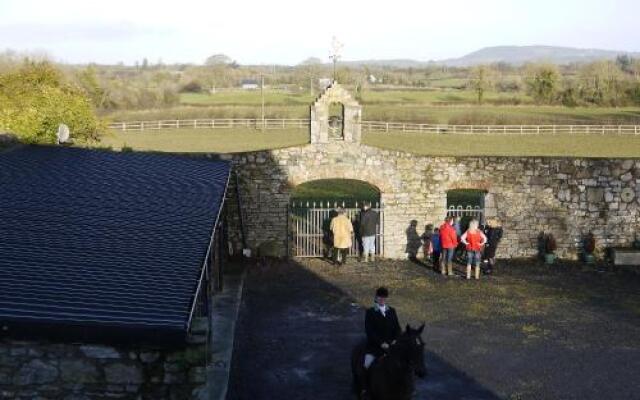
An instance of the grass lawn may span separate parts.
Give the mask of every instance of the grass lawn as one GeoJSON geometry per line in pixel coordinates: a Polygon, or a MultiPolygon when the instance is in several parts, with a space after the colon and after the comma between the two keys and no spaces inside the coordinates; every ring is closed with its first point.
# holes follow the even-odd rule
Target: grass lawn
{"type": "Polygon", "coordinates": [[[251,128],[240,128],[236,129],[188,129],[153,131],[135,132],[124,132],[112,131],[102,139],[100,145],[112,147],[118,149],[126,146],[135,150],[173,152],[200,152],[229,153],[279,148],[300,145],[308,142],[308,131],[299,129],[279,130],[268,130],[264,133],[251,128]]]}
{"type": "MultiPolygon", "coordinates": [[[[262,98],[260,90],[247,90],[245,91],[226,91],[212,94],[198,93],[184,93],[180,95],[180,104],[189,105],[261,105],[262,98]]],[[[283,105],[298,104],[307,106],[313,102],[314,98],[309,92],[297,93],[276,92],[265,90],[264,95],[266,105],[283,105]]]]}
{"type": "MultiPolygon", "coordinates": [[[[527,105],[519,106],[506,105],[502,106],[463,104],[452,106],[446,106],[423,103],[400,102],[382,103],[374,102],[363,106],[363,120],[413,122],[447,124],[611,124],[640,124],[640,108],[612,108],[544,106],[527,105]]],[[[105,116],[113,121],[126,121],[205,118],[260,118],[261,114],[260,104],[231,104],[185,105],[164,109],[118,111],[105,116]]],[[[309,118],[309,103],[301,104],[266,104],[265,113],[267,118],[309,118]]]]}
{"type": "Polygon", "coordinates": [[[543,156],[603,158],[636,158],[640,153],[640,136],[591,135],[485,135],[400,134],[368,133],[363,136],[363,142],[369,145],[387,149],[397,150],[432,156],[543,156]]]}
{"type": "MultiPolygon", "coordinates": [[[[640,155],[640,136],[595,135],[467,135],[416,133],[367,133],[362,136],[364,144],[392,150],[405,151],[423,155],[438,156],[568,156],[574,157],[631,158],[640,155]]],[[[112,132],[102,140],[101,145],[116,148],[126,146],[138,150],[148,150],[174,152],[240,152],[279,148],[300,145],[308,143],[308,132],[303,129],[269,130],[264,133],[251,128],[241,128],[228,130],[188,129],[138,132],[112,132]]]]}
{"type": "MultiPolygon", "coordinates": [[[[379,90],[365,89],[362,95],[363,120],[396,121],[449,124],[640,124],[640,107],[586,107],[540,106],[533,104],[531,98],[521,93],[485,92],[486,104],[481,106],[476,104],[476,95],[473,91],[464,89],[379,90]]],[[[115,121],[209,118],[259,118],[261,114],[261,95],[259,90],[251,91],[223,91],[215,94],[193,93],[181,94],[179,106],[159,109],[115,111],[104,116],[115,121]]],[[[306,91],[298,93],[277,92],[265,90],[265,114],[267,118],[308,118],[310,105],[317,94],[311,95],[306,91]]]]}

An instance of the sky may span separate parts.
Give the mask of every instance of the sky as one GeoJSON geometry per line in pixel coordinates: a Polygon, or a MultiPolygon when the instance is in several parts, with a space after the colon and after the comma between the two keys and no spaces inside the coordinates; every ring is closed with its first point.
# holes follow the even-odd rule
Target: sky
{"type": "Polygon", "coordinates": [[[46,53],[58,61],[73,63],[133,64],[146,58],[153,63],[202,63],[209,55],[223,53],[242,64],[296,64],[309,57],[317,57],[328,62],[333,35],[343,43],[342,58],[347,60],[407,58],[424,61],[458,57],[487,46],[508,45],[548,45],[628,51],[640,51],[639,0],[420,0],[321,0],[317,1],[299,0],[181,0],[177,1],[121,0],[98,1],[84,0],[0,0],[0,51],[10,49],[22,52],[46,53]]]}

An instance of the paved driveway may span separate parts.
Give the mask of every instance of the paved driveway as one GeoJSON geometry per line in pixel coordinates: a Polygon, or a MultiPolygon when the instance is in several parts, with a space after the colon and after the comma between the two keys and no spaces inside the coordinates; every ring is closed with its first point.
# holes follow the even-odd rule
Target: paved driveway
{"type": "Polygon", "coordinates": [[[574,264],[550,268],[530,263],[511,263],[503,266],[497,275],[476,282],[457,278],[446,279],[430,271],[424,266],[406,262],[384,262],[374,266],[354,263],[340,270],[320,260],[279,262],[266,268],[252,268],[248,274],[237,329],[228,400],[285,399],[352,399],[349,360],[351,346],[362,337],[364,312],[376,287],[385,284],[391,289],[390,303],[397,308],[402,323],[427,323],[425,336],[429,377],[417,384],[416,399],[639,399],[640,392],[640,277],[630,272],[600,273],[574,264]]]}

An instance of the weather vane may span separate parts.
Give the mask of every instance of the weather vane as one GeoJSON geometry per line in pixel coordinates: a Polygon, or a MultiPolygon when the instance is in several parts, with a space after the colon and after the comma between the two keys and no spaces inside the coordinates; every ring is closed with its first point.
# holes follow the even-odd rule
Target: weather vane
{"type": "Polygon", "coordinates": [[[336,65],[338,60],[342,57],[341,52],[344,46],[335,36],[333,36],[332,41],[331,48],[332,46],[332,52],[329,57],[333,62],[333,79],[335,82],[336,78],[336,65]]]}

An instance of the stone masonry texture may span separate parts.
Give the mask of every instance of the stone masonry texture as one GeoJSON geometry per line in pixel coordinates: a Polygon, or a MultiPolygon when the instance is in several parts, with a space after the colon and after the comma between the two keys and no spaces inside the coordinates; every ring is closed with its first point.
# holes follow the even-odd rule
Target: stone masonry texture
{"type": "MultiPolygon", "coordinates": [[[[486,215],[498,217],[503,222],[504,236],[498,251],[498,258],[533,257],[537,252],[537,238],[540,232],[553,233],[558,243],[558,256],[575,259],[578,249],[577,244],[588,231],[594,232],[598,248],[630,245],[638,229],[640,205],[640,159],[592,159],[524,157],[430,157],[339,141],[290,148],[219,156],[232,162],[237,173],[249,247],[256,249],[264,242],[276,242],[285,251],[288,233],[287,212],[291,193],[297,185],[314,180],[333,178],[358,179],[378,187],[385,207],[384,220],[385,229],[384,256],[390,258],[406,258],[406,232],[411,220],[417,220],[419,229],[429,223],[439,224],[445,216],[447,190],[467,188],[486,190],[486,215]],[[622,196],[625,190],[633,195],[622,196]]],[[[233,221],[236,210],[234,187],[228,200],[232,239],[238,237],[237,221],[233,221]]]]}

